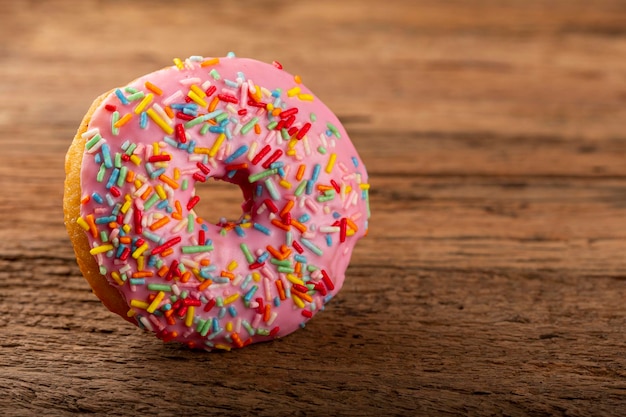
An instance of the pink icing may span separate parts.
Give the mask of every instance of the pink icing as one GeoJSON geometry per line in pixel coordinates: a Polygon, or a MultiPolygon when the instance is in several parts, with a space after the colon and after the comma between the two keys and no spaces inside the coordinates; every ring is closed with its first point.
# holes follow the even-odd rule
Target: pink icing
{"type": "MultiPolygon", "coordinates": [[[[177,341],[202,349],[238,347],[290,334],[312,317],[341,289],[354,244],[366,234],[369,214],[367,174],[363,164],[337,117],[295,77],[274,66],[249,59],[230,57],[215,59],[193,57],[172,66],[141,77],[106,97],[94,112],[84,136],[87,141],[81,172],[83,202],[79,223],[85,228],[95,259],[111,285],[121,292],[139,326],[154,331],[160,339],[177,341]],[[204,223],[193,210],[195,182],[212,177],[240,185],[245,199],[240,221],[216,225],[204,223]],[[213,114],[212,121],[196,119],[204,114],[213,114]],[[315,165],[319,165],[317,178],[313,180],[315,165]]],[[[219,213],[226,218],[237,218],[233,213],[219,213]]]]}

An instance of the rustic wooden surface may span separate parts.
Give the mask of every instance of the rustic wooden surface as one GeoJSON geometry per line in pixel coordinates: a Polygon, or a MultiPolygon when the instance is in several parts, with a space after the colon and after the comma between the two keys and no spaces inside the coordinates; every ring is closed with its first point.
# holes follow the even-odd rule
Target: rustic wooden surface
{"type": "MultiPolygon", "coordinates": [[[[620,415],[626,406],[626,3],[618,0],[405,1],[217,1],[154,2],[146,1],[0,1],[0,377],[0,415],[61,415],[78,412],[105,415],[484,415],[620,415]],[[357,245],[344,290],[303,330],[285,339],[228,353],[197,353],[159,342],[106,311],[80,276],[62,221],[63,156],[86,109],[98,94],[190,54],[223,55],[229,51],[267,61],[278,59],[338,112],[370,171],[373,218],[369,236],[357,245]]],[[[214,186],[224,211],[237,202],[230,186],[214,186]]]]}

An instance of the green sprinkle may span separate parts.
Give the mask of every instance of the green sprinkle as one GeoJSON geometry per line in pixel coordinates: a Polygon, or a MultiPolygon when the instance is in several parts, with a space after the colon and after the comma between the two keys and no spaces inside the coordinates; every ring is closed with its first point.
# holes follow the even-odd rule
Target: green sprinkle
{"type": "Polygon", "coordinates": [[[325,155],[327,152],[326,148],[322,146],[319,146],[317,149],[320,154],[325,155]]]}
{"type": "Polygon", "coordinates": [[[183,180],[181,184],[181,190],[183,191],[187,190],[188,186],[188,179],[187,178],[183,179],[183,180]]]}
{"type": "Polygon", "coordinates": [[[221,78],[221,77],[216,69],[212,69],[209,73],[214,80],[220,80],[221,78]]]}
{"type": "Polygon", "coordinates": [[[106,275],[107,273],[107,269],[106,267],[101,265],[99,268],[100,274],[102,275],[106,275]]]}
{"type": "Polygon", "coordinates": [[[140,91],[135,88],[130,86],[126,86],[124,90],[128,93],[131,94],[138,93],[136,92],[140,91]]]}
{"type": "Polygon", "coordinates": [[[275,169],[269,169],[249,176],[248,179],[250,183],[253,183],[259,180],[264,178],[275,174],[278,173],[278,169],[274,168],[275,169]]]}
{"type": "Polygon", "coordinates": [[[102,182],[104,178],[104,176],[106,172],[106,168],[103,162],[100,167],[96,178],[97,180],[97,182],[102,182]]]}
{"type": "Polygon", "coordinates": [[[221,296],[217,296],[219,297],[216,297],[216,306],[219,307],[223,307],[223,298],[221,296]]]}
{"type": "Polygon", "coordinates": [[[147,285],[148,290],[159,291],[170,292],[172,291],[171,286],[172,285],[164,284],[152,283],[147,285]]]}
{"type": "Polygon", "coordinates": [[[207,252],[211,251],[214,249],[213,245],[197,245],[195,246],[183,246],[181,249],[183,254],[189,254],[207,252]]]}
{"type": "Polygon", "coordinates": [[[111,128],[113,135],[116,135],[116,137],[119,133],[119,128],[114,126],[117,122],[119,119],[119,113],[118,111],[114,111],[111,118],[111,128]]]}
{"type": "Polygon", "coordinates": [[[240,246],[241,249],[248,263],[254,263],[255,259],[254,257],[245,243],[241,243],[240,246]]]}
{"type": "Polygon", "coordinates": [[[119,169],[126,168],[122,166],[122,160],[121,156],[122,156],[118,151],[115,155],[114,162],[116,168],[121,168],[119,169]]]}
{"type": "Polygon", "coordinates": [[[334,199],[334,196],[328,196],[322,195],[317,197],[316,200],[321,203],[330,201],[334,199]]]}
{"type": "Polygon", "coordinates": [[[137,91],[137,92],[127,96],[127,100],[132,101],[138,100],[143,98],[145,97],[145,93],[141,91],[137,91]]]}
{"type": "Polygon", "coordinates": [[[219,123],[225,119],[227,119],[229,117],[228,113],[224,112],[221,113],[215,117],[215,121],[219,123]]]}
{"type": "Polygon", "coordinates": [[[317,117],[315,113],[310,113],[310,119],[313,123],[314,122],[317,120],[317,117]]]}
{"type": "Polygon", "coordinates": [[[159,198],[158,194],[154,193],[146,202],[144,206],[144,209],[147,210],[151,208],[159,199],[159,198]]]}
{"type": "Polygon", "coordinates": [[[291,265],[291,261],[287,259],[285,260],[280,260],[275,258],[271,258],[270,261],[273,264],[279,266],[283,266],[287,267],[291,265]]]}
{"type": "Polygon", "coordinates": [[[296,189],[294,193],[295,196],[299,197],[304,191],[306,187],[307,181],[308,180],[302,180],[301,182],[296,189]]]}
{"type": "Polygon", "coordinates": [[[275,184],[274,183],[271,178],[267,178],[264,182],[267,189],[269,193],[273,200],[278,201],[280,198],[280,194],[276,188],[275,184]]]}
{"type": "Polygon", "coordinates": [[[245,135],[246,134],[251,130],[258,121],[258,117],[255,117],[252,119],[241,128],[241,133],[245,135]]]}
{"type": "Polygon", "coordinates": [[[100,232],[100,238],[103,243],[105,243],[109,241],[107,232],[103,230],[103,231],[100,232]]]}
{"type": "Polygon", "coordinates": [[[194,221],[194,217],[192,213],[190,213],[188,214],[187,231],[188,233],[192,233],[194,230],[194,226],[195,222],[194,221]]]}
{"type": "Polygon", "coordinates": [[[95,144],[99,142],[102,138],[100,134],[95,134],[92,139],[89,140],[86,144],[86,149],[89,150],[95,146],[95,144]]]}
{"type": "Polygon", "coordinates": [[[202,330],[205,324],[208,320],[198,319],[198,321],[196,325],[196,331],[200,333],[202,330]]]}
{"type": "Polygon", "coordinates": [[[273,121],[267,125],[266,128],[269,130],[273,130],[278,124],[278,122],[274,121],[273,121]]]}
{"type": "Polygon", "coordinates": [[[117,184],[118,187],[123,187],[125,180],[127,176],[128,169],[126,166],[122,166],[120,169],[120,173],[118,177],[117,184]]]}
{"type": "Polygon", "coordinates": [[[267,336],[271,333],[270,332],[268,329],[258,328],[256,331],[256,332],[258,335],[267,336]]]}
{"type": "Polygon", "coordinates": [[[281,131],[281,135],[284,140],[289,140],[290,138],[288,132],[288,130],[284,128],[282,128],[281,131]]]}
{"type": "Polygon", "coordinates": [[[205,135],[209,130],[210,126],[209,124],[204,124],[201,128],[199,132],[201,135],[205,135]]]}
{"type": "Polygon", "coordinates": [[[294,268],[290,267],[282,266],[278,266],[277,269],[278,272],[283,273],[293,273],[295,272],[294,268]]]}
{"type": "Polygon", "coordinates": [[[207,335],[210,328],[210,323],[211,325],[212,320],[207,320],[203,325],[201,330],[200,333],[203,337],[207,335]]]}
{"type": "Polygon", "coordinates": [[[338,130],[332,123],[328,122],[327,125],[328,129],[336,136],[334,137],[341,138],[341,136],[338,130]]]}
{"type": "Polygon", "coordinates": [[[129,156],[131,156],[136,148],[137,146],[137,144],[133,143],[132,142],[128,148],[127,147],[126,154],[129,156]]]}

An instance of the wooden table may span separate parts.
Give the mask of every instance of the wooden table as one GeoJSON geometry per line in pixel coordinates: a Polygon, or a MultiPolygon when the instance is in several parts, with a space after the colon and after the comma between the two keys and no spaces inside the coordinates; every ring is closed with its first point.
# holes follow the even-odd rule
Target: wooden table
{"type": "MultiPolygon", "coordinates": [[[[626,382],[626,5],[620,0],[405,1],[290,1],[185,2],[5,1],[0,1],[0,190],[0,415],[61,415],[75,412],[105,415],[427,415],[448,414],[495,415],[616,415],[625,413],[626,382]],[[162,343],[108,312],[89,290],[78,269],[62,222],[63,156],[86,109],[98,94],[191,54],[222,56],[229,51],[267,61],[278,60],[317,93],[342,119],[370,172],[373,217],[369,236],[357,245],[344,289],[306,328],[285,339],[227,353],[199,353],[162,343]]],[[[227,208],[237,201],[230,187],[214,188],[227,208]]]]}

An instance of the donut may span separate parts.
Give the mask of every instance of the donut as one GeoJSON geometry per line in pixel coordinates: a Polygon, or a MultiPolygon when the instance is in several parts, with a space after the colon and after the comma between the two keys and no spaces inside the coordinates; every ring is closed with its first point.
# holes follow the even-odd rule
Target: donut
{"type": "MultiPolygon", "coordinates": [[[[97,297],[114,313],[167,342],[172,341],[201,350],[230,349],[283,337],[304,326],[341,289],[355,243],[368,232],[369,186],[366,168],[337,117],[295,76],[285,72],[277,61],[270,64],[231,55],[217,58],[191,57],[137,79],[97,98],[83,119],[65,158],[64,220],[81,271],[97,297]],[[195,189],[203,183],[216,180],[236,184],[244,196],[240,213],[215,213],[221,218],[217,224],[207,222],[198,211],[200,198],[195,189]]],[[[211,207],[210,201],[203,201],[202,207],[211,207]]]]}

